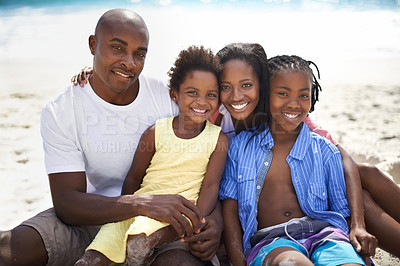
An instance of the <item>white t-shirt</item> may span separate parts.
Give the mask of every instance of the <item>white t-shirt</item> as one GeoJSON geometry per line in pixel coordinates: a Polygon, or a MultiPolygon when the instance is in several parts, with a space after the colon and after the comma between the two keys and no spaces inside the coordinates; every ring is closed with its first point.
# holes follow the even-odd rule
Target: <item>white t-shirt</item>
{"type": "Polygon", "coordinates": [[[44,149],[46,170],[48,174],[66,172],[85,172],[87,179],[87,192],[108,196],[120,196],[123,182],[131,165],[134,154],[142,133],[158,119],[178,114],[178,107],[170,98],[168,88],[162,81],[146,78],[142,73],[139,77],[140,88],[136,99],[130,105],[120,106],[111,104],[103,100],[94,92],[89,83],[83,88],[71,85],[45,105],[42,111],[41,122],[41,131],[44,149]]]}

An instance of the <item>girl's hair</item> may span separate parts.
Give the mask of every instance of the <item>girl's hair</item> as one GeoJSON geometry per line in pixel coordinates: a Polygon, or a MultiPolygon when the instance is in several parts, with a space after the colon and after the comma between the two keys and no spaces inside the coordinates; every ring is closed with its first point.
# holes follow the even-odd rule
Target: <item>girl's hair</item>
{"type": "Polygon", "coordinates": [[[254,126],[262,126],[263,129],[259,132],[263,131],[266,127],[265,125],[269,123],[269,116],[267,115],[269,112],[269,100],[270,96],[269,89],[269,78],[267,61],[267,56],[263,48],[260,44],[254,43],[231,43],[223,48],[216,54],[220,61],[221,65],[223,65],[229,61],[234,60],[239,60],[244,62],[251,66],[253,70],[257,76],[259,80],[259,101],[255,109],[252,124],[254,126]]]}
{"type": "Polygon", "coordinates": [[[320,78],[320,74],[318,68],[315,63],[311,61],[307,61],[298,56],[294,55],[290,56],[286,55],[282,55],[280,56],[276,56],[269,59],[268,62],[270,73],[270,77],[273,77],[277,72],[290,70],[301,71],[305,73],[310,79],[312,83],[311,94],[311,104],[310,113],[314,111],[314,107],[315,103],[319,100],[319,91],[322,89],[315,76],[310,66],[311,64],[315,66],[318,75],[318,79],[320,78]]]}
{"type": "Polygon", "coordinates": [[[209,72],[213,73],[216,77],[219,85],[221,68],[218,58],[214,55],[211,49],[207,49],[202,46],[191,46],[186,49],[181,51],[178,56],[174,64],[168,72],[169,80],[169,84],[170,90],[174,90],[179,92],[179,87],[184,81],[188,73],[197,70],[209,72]]]}

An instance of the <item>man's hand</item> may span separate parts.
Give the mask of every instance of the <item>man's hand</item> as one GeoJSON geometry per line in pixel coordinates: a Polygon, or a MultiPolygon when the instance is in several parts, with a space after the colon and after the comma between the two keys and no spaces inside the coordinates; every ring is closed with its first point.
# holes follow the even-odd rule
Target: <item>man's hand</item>
{"type": "Polygon", "coordinates": [[[201,231],[206,221],[196,206],[190,201],[179,195],[134,195],[138,204],[138,212],[142,215],[164,222],[171,224],[180,237],[190,236],[201,231]],[[191,225],[187,218],[189,218],[192,224],[191,225]]]}
{"type": "Polygon", "coordinates": [[[354,227],[356,228],[351,228],[350,231],[349,238],[351,243],[356,250],[360,255],[362,258],[367,257],[374,256],[378,241],[375,236],[374,236],[370,234],[362,227],[354,227]]]}
{"type": "Polygon", "coordinates": [[[204,261],[210,261],[216,253],[219,247],[223,226],[220,203],[218,201],[216,209],[207,217],[207,222],[203,230],[199,233],[189,237],[185,237],[182,241],[188,243],[189,251],[195,256],[204,261]]]}

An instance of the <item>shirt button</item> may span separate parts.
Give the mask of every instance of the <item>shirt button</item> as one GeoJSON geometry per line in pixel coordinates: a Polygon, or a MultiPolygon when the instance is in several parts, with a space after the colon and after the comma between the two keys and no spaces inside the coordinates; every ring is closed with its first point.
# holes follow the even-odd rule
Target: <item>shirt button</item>
{"type": "Polygon", "coordinates": [[[257,189],[258,191],[261,187],[259,184],[257,187],[257,189]]]}
{"type": "Polygon", "coordinates": [[[266,167],[267,166],[269,165],[269,162],[268,161],[264,163],[266,167]]]}
{"type": "Polygon", "coordinates": [[[242,178],[242,175],[239,175],[238,177],[239,179],[242,178]]]}

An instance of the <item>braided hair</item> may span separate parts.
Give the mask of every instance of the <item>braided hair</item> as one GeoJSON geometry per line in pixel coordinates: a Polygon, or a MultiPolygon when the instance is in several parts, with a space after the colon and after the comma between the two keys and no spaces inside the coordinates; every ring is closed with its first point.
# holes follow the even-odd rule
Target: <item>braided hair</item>
{"type": "Polygon", "coordinates": [[[315,103],[319,100],[319,91],[322,89],[315,76],[312,69],[311,69],[310,65],[312,65],[316,68],[319,80],[320,78],[320,74],[318,68],[315,63],[311,61],[307,61],[298,56],[294,55],[290,56],[286,55],[282,55],[273,57],[268,60],[268,64],[270,73],[270,77],[273,77],[277,72],[291,70],[296,70],[304,72],[308,76],[312,82],[311,95],[311,102],[310,113],[314,111],[314,107],[315,103]]]}

